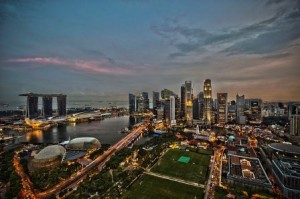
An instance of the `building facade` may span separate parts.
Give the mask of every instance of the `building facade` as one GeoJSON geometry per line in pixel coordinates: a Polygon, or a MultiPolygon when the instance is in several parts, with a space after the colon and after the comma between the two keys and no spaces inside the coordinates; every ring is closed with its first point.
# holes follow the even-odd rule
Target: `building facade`
{"type": "Polygon", "coordinates": [[[57,112],[58,116],[66,116],[67,112],[66,114],[66,95],[60,95],[62,96],[57,96],[57,112]]]}
{"type": "Polygon", "coordinates": [[[34,118],[38,117],[38,97],[36,96],[28,96],[27,99],[26,115],[26,117],[31,119],[34,118]]]}
{"type": "Polygon", "coordinates": [[[145,111],[144,106],[144,99],[141,93],[137,95],[136,96],[136,111],[140,113],[143,113],[145,111]]]}
{"type": "Polygon", "coordinates": [[[193,120],[193,95],[192,82],[190,81],[185,81],[185,119],[188,125],[191,125],[193,120]]]}
{"type": "Polygon", "coordinates": [[[149,110],[149,99],[148,92],[142,92],[142,94],[144,102],[143,101],[144,105],[144,111],[149,110]]]}
{"type": "Polygon", "coordinates": [[[41,99],[43,99],[42,116],[44,117],[48,117],[52,116],[52,97],[48,96],[45,96],[41,99]]]}
{"type": "Polygon", "coordinates": [[[246,122],[246,116],[244,115],[245,107],[245,96],[243,95],[239,96],[237,93],[236,98],[236,122],[239,124],[245,124],[246,122]]]}
{"type": "Polygon", "coordinates": [[[159,92],[157,92],[153,91],[153,109],[154,109],[158,108],[159,102],[159,92]]]}
{"type": "Polygon", "coordinates": [[[170,96],[170,120],[171,124],[176,124],[176,120],[175,116],[176,114],[175,112],[176,108],[175,103],[176,105],[175,100],[175,96],[170,96]]]}
{"type": "Polygon", "coordinates": [[[224,124],[228,122],[227,117],[228,113],[227,102],[227,98],[228,94],[226,93],[217,93],[217,122],[220,124],[224,124]]]}
{"type": "Polygon", "coordinates": [[[206,125],[211,125],[212,119],[212,88],[211,81],[210,79],[206,79],[204,82],[204,88],[203,86],[204,94],[204,114],[203,119],[206,125]]]}
{"type": "Polygon", "coordinates": [[[136,110],[136,99],[135,95],[130,93],[129,96],[129,114],[133,114],[136,110]]]}

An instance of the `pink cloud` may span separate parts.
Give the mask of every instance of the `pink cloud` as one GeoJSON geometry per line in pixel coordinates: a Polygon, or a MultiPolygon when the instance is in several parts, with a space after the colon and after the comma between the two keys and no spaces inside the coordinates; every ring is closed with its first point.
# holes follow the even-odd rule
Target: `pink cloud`
{"type": "Polygon", "coordinates": [[[123,68],[114,66],[109,66],[109,65],[105,60],[99,61],[74,60],[68,60],[59,58],[45,57],[37,57],[33,58],[25,58],[9,59],[5,61],[7,62],[20,63],[30,63],[45,64],[49,64],[57,66],[63,66],[87,73],[110,74],[115,74],[122,75],[131,74],[132,72],[128,69],[123,68]]]}

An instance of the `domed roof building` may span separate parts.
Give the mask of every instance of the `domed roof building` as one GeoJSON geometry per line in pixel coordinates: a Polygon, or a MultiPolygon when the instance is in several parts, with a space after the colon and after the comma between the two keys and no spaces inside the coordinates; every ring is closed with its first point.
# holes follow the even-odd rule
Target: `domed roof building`
{"type": "Polygon", "coordinates": [[[228,139],[229,139],[229,141],[233,142],[235,140],[235,136],[231,135],[230,135],[228,139]]]}
{"type": "Polygon", "coordinates": [[[68,145],[68,148],[71,150],[84,150],[88,151],[95,150],[99,149],[101,146],[100,141],[98,139],[91,137],[79,137],[81,138],[76,138],[71,140],[68,145]]]}
{"type": "Polygon", "coordinates": [[[49,170],[56,167],[60,165],[66,153],[66,149],[63,147],[59,145],[50,145],[52,146],[48,146],[43,149],[37,154],[34,157],[29,164],[30,171],[31,170],[49,170]]]}

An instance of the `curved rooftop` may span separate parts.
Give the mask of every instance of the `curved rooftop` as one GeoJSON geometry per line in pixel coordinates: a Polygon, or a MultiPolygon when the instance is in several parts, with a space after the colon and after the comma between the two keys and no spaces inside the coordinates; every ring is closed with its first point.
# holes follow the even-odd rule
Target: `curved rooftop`
{"type": "Polygon", "coordinates": [[[101,144],[99,140],[93,137],[82,137],[78,138],[75,138],[70,141],[68,145],[69,148],[72,149],[84,149],[88,150],[93,149],[97,149],[101,147],[101,144]]]}
{"type": "Polygon", "coordinates": [[[41,150],[38,154],[33,157],[36,159],[51,159],[59,156],[63,156],[66,152],[65,148],[59,145],[50,145],[52,146],[48,146],[41,150]]]}
{"type": "Polygon", "coordinates": [[[271,149],[286,153],[288,153],[296,155],[300,155],[300,146],[288,144],[278,143],[272,143],[268,145],[271,149]]]}
{"type": "Polygon", "coordinates": [[[75,138],[71,140],[69,144],[74,143],[72,144],[77,143],[90,142],[94,142],[95,140],[99,141],[95,138],[93,137],[81,137],[79,138],[75,138]]]}

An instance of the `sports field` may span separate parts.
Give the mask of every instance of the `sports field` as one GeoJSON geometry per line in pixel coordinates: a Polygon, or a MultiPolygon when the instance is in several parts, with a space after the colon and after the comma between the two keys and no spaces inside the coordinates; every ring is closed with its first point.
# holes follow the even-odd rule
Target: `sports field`
{"type": "Polygon", "coordinates": [[[203,153],[199,153],[190,151],[185,151],[177,149],[170,149],[156,164],[151,171],[157,173],[165,175],[195,182],[202,184],[206,181],[209,171],[210,151],[203,151],[203,153]],[[182,159],[182,157],[190,157],[189,161],[186,163],[178,160],[182,159]]]}
{"type": "Polygon", "coordinates": [[[203,190],[204,189],[200,188],[180,183],[144,174],[141,178],[136,181],[123,196],[122,198],[131,199],[157,199],[162,198],[183,199],[199,199],[204,197],[203,190]]]}

